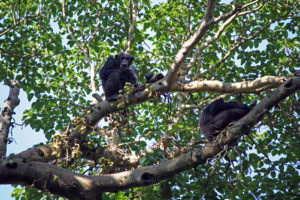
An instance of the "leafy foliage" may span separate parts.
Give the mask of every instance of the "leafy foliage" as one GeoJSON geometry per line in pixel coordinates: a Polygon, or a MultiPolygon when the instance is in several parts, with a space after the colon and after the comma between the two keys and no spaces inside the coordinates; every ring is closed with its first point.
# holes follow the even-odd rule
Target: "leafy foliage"
{"type": "MultiPolygon", "coordinates": [[[[73,119],[85,113],[92,100],[90,85],[90,69],[93,64],[97,74],[107,57],[126,50],[128,35],[130,10],[129,1],[91,1],[79,0],[66,2],[64,17],[62,1],[18,1],[11,0],[0,2],[0,81],[16,79],[20,82],[20,86],[26,93],[33,106],[22,114],[26,124],[36,131],[42,130],[50,142],[53,138],[53,134],[66,128],[73,119]]],[[[299,93],[295,93],[270,111],[260,124],[231,151],[227,151],[206,163],[151,186],[130,189],[103,195],[104,199],[176,199],[296,199],[299,194],[300,173],[299,128],[300,118],[299,93]],[[166,186],[170,196],[164,196],[166,186]]],[[[264,76],[292,76],[299,72],[299,29],[300,19],[296,1],[271,0],[264,4],[261,9],[251,14],[235,18],[226,28],[219,38],[204,49],[191,68],[184,73],[184,80],[194,80],[202,73],[208,71],[201,78],[232,82],[251,80],[264,76]],[[230,55],[223,59],[230,50],[230,55]],[[214,70],[206,71],[215,66],[214,70]]],[[[94,132],[88,136],[87,140],[92,148],[109,146],[109,131],[117,126],[120,147],[124,152],[137,155],[146,152],[140,159],[140,166],[150,166],[174,157],[194,140],[198,141],[204,138],[197,129],[200,110],[220,94],[210,92],[187,93],[172,92],[161,97],[132,107],[108,117],[108,123],[102,121],[99,125],[102,132],[94,132]],[[171,140],[163,150],[154,147],[166,132],[172,136],[171,140]],[[194,109],[181,109],[185,105],[195,105],[194,109]]],[[[166,73],[182,45],[198,28],[205,13],[207,1],[181,0],[162,2],[145,0],[138,3],[138,13],[134,33],[132,51],[140,82],[145,82],[143,76],[150,71],[166,73]]],[[[62,166],[95,176],[105,167],[101,160],[93,166],[79,158],[66,162],[62,166]]],[[[230,95],[232,100],[240,100],[248,104],[258,101],[270,91],[266,90],[259,93],[245,93],[241,95],[230,95]]],[[[39,199],[44,195],[32,188],[20,189],[14,191],[15,199],[39,199]]],[[[206,34],[186,60],[185,66],[191,61],[191,57],[201,45],[214,36],[222,24],[216,24],[206,34]]],[[[221,1],[216,6],[215,18],[231,11],[232,6],[221,1]]],[[[101,92],[101,81],[96,77],[97,86],[101,92]]],[[[237,5],[249,3],[251,1],[236,1],[237,5]]],[[[56,199],[47,194],[43,199],[56,199]]],[[[121,171],[125,169],[117,168],[109,172],[121,171]]],[[[250,7],[257,8],[261,2],[250,7]]]]}

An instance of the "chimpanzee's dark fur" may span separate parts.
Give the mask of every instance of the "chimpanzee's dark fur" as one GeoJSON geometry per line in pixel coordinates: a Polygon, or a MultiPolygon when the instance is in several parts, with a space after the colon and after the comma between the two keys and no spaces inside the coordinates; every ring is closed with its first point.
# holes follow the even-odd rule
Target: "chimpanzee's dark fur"
{"type": "Polygon", "coordinates": [[[130,54],[126,53],[120,53],[115,56],[115,58],[111,57],[108,58],[108,59],[100,71],[100,77],[102,81],[102,84],[106,99],[109,100],[116,100],[118,95],[119,91],[123,89],[125,85],[125,82],[129,82],[135,86],[137,86],[137,75],[135,71],[131,66],[132,60],[133,62],[133,58],[130,54]]]}
{"type": "Polygon", "coordinates": [[[149,74],[148,72],[145,76],[146,79],[146,83],[153,83],[165,77],[164,76],[162,73],[160,73],[156,74],[158,75],[153,76],[153,74],[151,71],[149,74]]]}
{"type": "Polygon", "coordinates": [[[240,119],[246,115],[251,109],[248,105],[241,103],[233,101],[226,102],[225,103],[223,99],[218,99],[211,103],[205,108],[201,114],[199,119],[199,123],[200,129],[208,140],[211,142],[215,137],[219,135],[222,130],[228,126],[231,122],[236,121],[240,119]]]}

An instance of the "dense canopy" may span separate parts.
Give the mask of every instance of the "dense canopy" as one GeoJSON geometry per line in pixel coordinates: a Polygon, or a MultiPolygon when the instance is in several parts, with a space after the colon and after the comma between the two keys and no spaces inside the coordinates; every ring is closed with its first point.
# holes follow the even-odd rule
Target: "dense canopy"
{"type": "Polygon", "coordinates": [[[0,184],[10,184],[22,186],[11,194],[17,199],[190,199],[299,199],[300,189],[300,105],[299,98],[300,82],[299,29],[300,19],[299,0],[242,0],[227,1],[207,0],[203,1],[189,0],[152,1],[124,0],[107,1],[103,0],[41,1],[26,1],[8,0],[0,2],[0,83],[10,88],[9,96],[1,107],[0,126],[0,184]],[[125,88],[116,101],[105,101],[99,73],[107,58],[122,52],[129,52],[134,58],[133,64],[141,84],[146,82],[145,75],[150,72],[164,74],[164,78],[152,84],[145,84],[145,89],[135,92],[125,88]],[[206,106],[218,98],[256,105],[244,118],[231,124],[212,142],[208,141],[198,127],[199,115],[206,106]],[[25,151],[7,155],[6,148],[13,139],[14,126],[23,123],[14,121],[14,110],[19,104],[19,90],[25,91],[31,104],[22,114],[25,125],[45,134],[47,141],[25,151]]]}

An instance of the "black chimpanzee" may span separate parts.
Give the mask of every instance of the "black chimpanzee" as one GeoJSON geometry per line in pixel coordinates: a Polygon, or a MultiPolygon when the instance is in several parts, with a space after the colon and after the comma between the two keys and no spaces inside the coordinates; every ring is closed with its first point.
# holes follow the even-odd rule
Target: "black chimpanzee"
{"type": "Polygon", "coordinates": [[[245,104],[233,101],[225,102],[222,98],[214,101],[207,106],[203,111],[200,116],[199,121],[200,130],[204,133],[205,137],[211,142],[218,134],[232,122],[240,119],[246,115],[251,109],[252,105],[249,106],[245,104]]]}
{"type": "Polygon", "coordinates": [[[133,62],[133,57],[128,53],[119,53],[121,54],[117,54],[114,58],[110,56],[100,71],[100,77],[102,81],[102,84],[106,99],[109,100],[116,100],[120,89],[121,91],[124,87],[126,82],[128,82],[132,84],[136,87],[137,87],[137,75],[135,71],[131,66],[132,60],[133,62]]]}
{"type": "Polygon", "coordinates": [[[165,77],[164,76],[162,73],[160,73],[156,74],[158,75],[153,76],[153,74],[151,71],[149,74],[148,72],[145,76],[146,79],[146,83],[153,83],[165,77]]]}

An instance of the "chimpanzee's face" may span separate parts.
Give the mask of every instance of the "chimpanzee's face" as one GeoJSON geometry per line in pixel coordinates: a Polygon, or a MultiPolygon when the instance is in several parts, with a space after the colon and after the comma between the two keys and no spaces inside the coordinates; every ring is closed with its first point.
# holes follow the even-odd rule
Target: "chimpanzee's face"
{"type": "Polygon", "coordinates": [[[117,55],[116,58],[118,63],[120,63],[120,67],[128,67],[130,66],[133,59],[133,58],[130,54],[126,53],[121,53],[117,55]]]}

